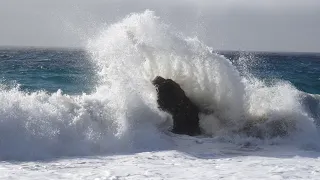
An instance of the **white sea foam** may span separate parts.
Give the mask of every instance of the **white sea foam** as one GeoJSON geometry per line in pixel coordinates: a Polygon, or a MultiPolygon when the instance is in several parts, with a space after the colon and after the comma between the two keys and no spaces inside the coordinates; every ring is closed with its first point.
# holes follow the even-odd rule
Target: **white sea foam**
{"type": "MultiPolygon", "coordinates": [[[[258,123],[263,127],[264,123],[271,121],[285,121],[291,124],[290,137],[301,134],[297,137],[316,136],[316,127],[314,121],[319,119],[319,109],[309,109],[308,102],[317,98],[303,101],[308,95],[301,92],[287,82],[279,82],[273,85],[269,86],[252,76],[246,75],[240,76],[237,69],[223,56],[213,53],[211,49],[196,38],[191,38],[175,32],[151,11],[146,11],[140,14],[131,14],[119,22],[111,25],[102,30],[99,36],[89,41],[87,49],[98,68],[96,72],[101,79],[96,86],[96,91],[91,94],[72,96],[64,94],[60,91],[51,94],[41,91],[33,93],[24,93],[17,88],[9,89],[2,88],[0,92],[0,159],[27,159],[74,155],[88,155],[100,153],[123,152],[148,149],[164,149],[172,147],[171,141],[162,133],[164,124],[169,123],[167,114],[158,110],[156,101],[157,95],[151,80],[158,75],[172,79],[180,84],[190,98],[204,110],[210,110],[215,112],[211,115],[201,114],[200,119],[202,128],[206,134],[217,136],[228,134],[238,129],[247,121],[252,121],[258,123]]],[[[319,99],[313,102],[319,107],[319,99]]]]}

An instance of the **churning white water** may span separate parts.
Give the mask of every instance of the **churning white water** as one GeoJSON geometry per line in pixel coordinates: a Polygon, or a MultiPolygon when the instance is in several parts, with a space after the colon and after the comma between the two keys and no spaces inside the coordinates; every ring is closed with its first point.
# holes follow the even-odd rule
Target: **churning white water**
{"type": "MultiPolygon", "coordinates": [[[[315,121],[319,120],[318,110],[309,111],[308,101],[319,101],[316,96],[305,94],[299,91],[293,86],[286,82],[279,82],[270,86],[249,74],[241,75],[228,59],[218,54],[195,37],[187,37],[180,33],[173,30],[151,11],[147,10],[142,13],[129,15],[119,22],[108,26],[101,30],[100,34],[90,40],[86,48],[91,57],[92,62],[97,66],[96,72],[100,79],[96,86],[96,91],[90,94],[72,95],[63,94],[61,91],[51,94],[42,91],[31,93],[22,92],[17,88],[9,89],[1,88],[0,93],[0,159],[10,159],[14,160],[48,158],[59,156],[87,155],[113,153],[123,153],[135,151],[169,149],[175,147],[170,137],[164,133],[171,126],[166,113],[159,111],[156,101],[157,97],[156,90],[151,82],[157,75],[172,79],[181,85],[188,97],[204,110],[210,110],[213,114],[200,114],[201,127],[206,135],[216,137],[238,135],[233,133],[246,122],[251,121],[260,124],[262,128],[266,122],[275,121],[286,121],[289,125],[289,139],[293,137],[300,142],[313,141],[318,136],[315,121]]],[[[242,136],[235,139],[247,138],[242,136]]]]}

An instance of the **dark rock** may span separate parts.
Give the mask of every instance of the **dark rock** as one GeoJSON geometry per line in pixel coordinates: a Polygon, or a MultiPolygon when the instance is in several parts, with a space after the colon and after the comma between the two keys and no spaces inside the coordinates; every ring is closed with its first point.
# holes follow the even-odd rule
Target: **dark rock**
{"type": "Polygon", "coordinates": [[[171,114],[173,119],[173,127],[172,132],[178,134],[186,134],[191,136],[200,134],[199,119],[198,115],[199,113],[199,108],[186,96],[184,91],[181,88],[179,84],[170,79],[165,79],[159,76],[158,76],[151,82],[157,87],[158,98],[157,102],[160,109],[171,114]]]}

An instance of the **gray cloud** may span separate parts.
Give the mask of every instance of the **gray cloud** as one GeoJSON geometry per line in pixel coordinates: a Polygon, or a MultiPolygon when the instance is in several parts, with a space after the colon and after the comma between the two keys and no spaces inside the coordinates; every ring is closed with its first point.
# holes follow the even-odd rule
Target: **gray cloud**
{"type": "Polygon", "coordinates": [[[134,12],[139,12],[149,9],[153,10],[165,21],[184,33],[192,36],[196,35],[202,40],[216,49],[237,50],[290,51],[307,51],[320,52],[320,0],[270,0],[266,1],[248,0],[167,0],[160,1],[154,0],[59,0],[52,1],[46,0],[30,0],[26,1],[16,0],[1,0],[0,5],[0,46],[44,46],[67,47],[81,47],[86,43],[86,39],[97,33],[104,23],[116,22],[128,14],[134,12]]]}

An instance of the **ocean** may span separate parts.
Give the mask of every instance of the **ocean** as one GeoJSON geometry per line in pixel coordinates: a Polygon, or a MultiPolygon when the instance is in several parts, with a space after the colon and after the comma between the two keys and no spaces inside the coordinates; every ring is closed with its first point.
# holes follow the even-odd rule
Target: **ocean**
{"type": "MultiPolygon", "coordinates": [[[[0,51],[0,59],[1,83],[3,86],[12,87],[18,86],[23,91],[28,92],[45,91],[51,93],[61,90],[67,94],[74,94],[89,93],[93,91],[97,82],[97,78],[95,66],[91,61],[90,56],[85,50],[66,49],[34,48],[2,48],[0,51]]],[[[320,53],[315,53],[261,52],[257,52],[217,51],[216,53],[223,55],[242,73],[250,73],[261,80],[266,82],[284,81],[291,84],[300,91],[312,94],[320,94],[320,53]],[[242,69],[245,64],[246,69],[242,69]]]]}
{"type": "Polygon", "coordinates": [[[153,12],[148,10],[142,13],[132,14],[100,31],[100,34],[89,40],[84,49],[10,48],[1,48],[0,53],[0,126],[0,177],[7,179],[29,175],[30,179],[37,177],[84,179],[125,179],[129,177],[136,179],[158,177],[175,179],[178,175],[181,179],[207,179],[229,177],[231,171],[236,179],[243,176],[244,169],[250,169],[249,177],[267,179],[282,173],[288,177],[318,178],[319,172],[318,168],[320,147],[318,127],[320,123],[320,53],[244,52],[216,51],[197,38],[186,36],[172,29],[155,16],[153,12]],[[169,115],[159,110],[157,103],[157,92],[151,82],[157,75],[172,79],[181,85],[187,96],[201,109],[210,110],[211,114],[198,114],[203,135],[196,137],[172,134],[169,130],[172,125],[172,121],[169,115]],[[266,134],[261,138],[251,137],[239,131],[245,122],[255,123],[266,134]],[[283,137],[271,137],[267,134],[274,132],[267,124],[271,122],[281,122],[288,133],[283,137]],[[295,162],[310,163],[307,168],[295,162]]]}

